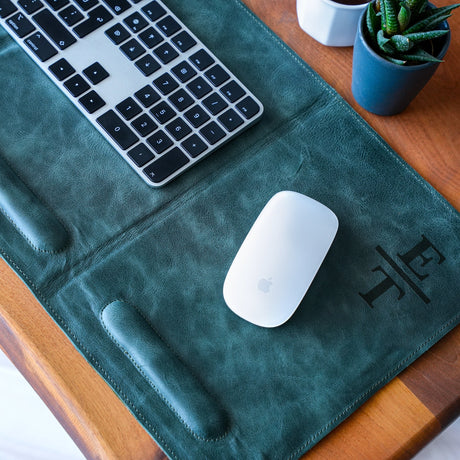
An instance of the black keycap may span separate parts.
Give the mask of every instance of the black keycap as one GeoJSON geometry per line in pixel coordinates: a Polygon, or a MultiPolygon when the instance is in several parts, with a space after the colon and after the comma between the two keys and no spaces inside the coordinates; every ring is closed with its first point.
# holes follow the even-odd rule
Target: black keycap
{"type": "Polygon", "coordinates": [[[143,13],[152,21],[155,21],[160,18],[166,14],[166,10],[159,4],[155,1],[152,1],[147,5],[142,8],[143,13]]]}
{"type": "Polygon", "coordinates": [[[106,5],[117,15],[119,15],[130,8],[131,8],[131,4],[126,0],[103,0],[106,5]]]}
{"type": "MultiPolygon", "coordinates": [[[[39,10],[39,9],[43,7],[43,3],[39,0],[19,0],[18,3],[28,14],[32,14],[39,10]]],[[[0,4],[2,3],[0,0],[0,4]]]]}
{"type": "Polygon", "coordinates": [[[63,58],[61,59],[50,66],[49,65],[49,69],[54,76],[60,81],[64,80],[65,79],[75,73],[75,69],[64,59],[63,58]]]}
{"type": "Polygon", "coordinates": [[[15,5],[9,0],[0,0],[0,18],[6,18],[16,11],[17,9],[15,5]]]}
{"type": "Polygon", "coordinates": [[[194,38],[189,35],[186,31],[182,31],[171,39],[171,40],[176,47],[182,52],[186,52],[187,51],[191,48],[197,43],[194,38]]]}
{"type": "Polygon", "coordinates": [[[177,147],[168,152],[145,168],[144,172],[153,183],[160,183],[184,166],[190,161],[182,151],[177,147]]]}
{"type": "Polygon", "coordinates": [[[200,99],[210,92],[212,88],[202,77],[198,77],[187,85],[187,88],[191,91],[193,95],[199,99],[200,99]]]}
{"type": "Polygon", "coordinates": [[[136,67],[145,75],[143,76],[149,76],[161,68],[161,66],[152,56],[147,54],[143,57],[137,61],[135,63],[136,67]]]}
{"type": "Polygon", "coordinates": [[[154,158],[154,155],[150,149],[144,144],[139,144],[130,150],[127,154],[135,164],[139,167],[143,166],[154,158]]]}
{"type": "Polygon", "coordinates": [[[89,84],[79,75],[78,74],[68,79],[65,83],[64,81],[64,85],[74,97],[78,97],[79,96],[85,92],[90,88],[89,84]]]}
{"type": "Polygon", "coordinates": [[[175,112],[166,102],[162,101],[157,105],[150,110],[150,113],[162,124],[166,123],[173,118],[176,114],[175,112]]]}
{"type": "Polygon", "coordinates": [[[111,138],[116,142],[118,146],[124,150],[128,148],[138,141],[138,138],[129,127],[127,127],[124,123],[116,114],[113,110],[110,110],[104,114],[97,119],[97,121],[111,138]]]}
{"type": "Polygon", "coordinates": [[[176,141],[182,140],[185,137],[192,132],[192,130],[185,121],[180,118],[176,118],[176,119],[166,125],[166,129],[172,136],[176,141]]]}
{"type": "Polygon", "coordinates": [[[136,12],[125,18],[123,22],[125,23],[132,32],[137,33],[144,29],[148,24],[147,20],[146,20],[140,13],[136,12]]]}
{"type": "Polygon", "coordinates": [[[62,50],[66,48],[76,42],[75,38],[59,20],[48,10],[44,9],[34,15],[32,18],[43,30],[48,36],[56,45],[60,49],[62,50]]]}
{"type": "Polygon", "coordinates": [[[82,38],[101,27],[111,20],[113,17],[111,13],[101,5],[88,12],[88,19],[82,22],[73,29],[74,32],[81,38],[82,38]]]}
{"type": "Polygon", "coordinates": [[[218,126],[216,122],[212,121],[211,122],[200,130],[200,134],[212,145],[215,144],[224,137],[225,137],[225,132],[218,126]]]}
{"type": "Polygon", "coordinates": [[[207,145],[198,135],[194,134],[181,143],[181,145],[191,157],[195,158],[202,153],[207,149],[207,145]]]}
{"type": "Polygon", "coordinates": [[[96,62],[87,68],[83,70],[83,72],[90,82],[95,85],[99,83],[108,77],[109,77],[109,73],[104,69],[100,63],[96,62]]]}
{"type": "Polygon", "coordinates": [[[178,56],[178,53],[174,49],[169,43],[164,43],[155,49],[154,52],[159,59],[160,59],[163,64],[166,64],[170,62],[178,56]]]}
{"type": "Polygon", "coordinates": [[[211,81],[214,86],[219,86],[230,78],[229,74],[219,65],[218,64],[213,67],[205,72],[205,76],[207,77],[209,81],[211,81]]]}
{"type": "Polygon", "coordinates": [[[203,105],[214,115],[216,115],[226,108],[228,105],[221,96],[220,97],[217,93],[213,93],[205,99],[203,101],[203,105]]]}
{"type": "Polygon", "coordinates": [[[147,139],[147,141],[151,146],[157,154],[161,154],[174,144],[172,141],[161,129],[147,139]]]}
{"type": "Polygon", "coordinates": [[[119,112],[126,120],[130,120],[131,119],[142,111],[141,107],[135,102],[133,98],[129,97],[120,103],[116,105],[116,108],[119,112]]]}
{"type": "Polygon", "coordinates": [[[7,21],[7,23],[12,30],[21,38],[22,38],[34,31],[35,29],[34,25],[27,19],[23,13],[19,12],[11,16],[7,21]]]}
{"type": "Polygon", "coordinates": [[[245,122],[243,120],[233,109],[230,109],[228,110],[218,117],[219,122],[222,123],[229,132],[233,131],[245,122]]]}
{"type": "Polygon", "coordinates": [[[170,93],[180,86],[179,85],[175,79],[170,75],[167,73],[165,73],[153,81],[154,85],[158,88],[163,95],[166,95],[170,93]]]}
{"type": "Polygon", "coordinates": [[[181,27],[179,23],[171,16],[168,16],[163,19],[159,21],[156,25],[167,37],[169,37],[173,35],[181,29],[181,27]]]}
{"type": "Polygon", "coordinates": [[[238,85],[234,80],[232,80],[221,88],[220,90],[222,94],[226,97],[226,99],[233,103],[245,95],[245,90],[238,85]]]}
{"type": "Polygon", "coordinates": [[[43,0],[55,11],[56,11],[62,8],[68,4],[69,2],[69,0],[43,0]]]}
{"type": "Polygon", "coordinates": [[[49,42],[44,36],[41,32],[36,32],[30,36],[25,40],[25,44],[36,54],[39,59],[43,62],[47,60],[58,53],[58,52],[49,42]]]}
{"type": "Polygon", "coordinates": [[[101,108],[105,105],[105,101],[94,91],[90,91],[79,99],[80,104],[91,114],[95,112],[101,108]]]}
{"type": "Polygon", "coordinates": [[[141,33],[138,36],[141,41],[150,49],[156,46],[164,40],[160,33],[156,31],[151,27],[148,28],[141,33]]]}
{"type": "Polygon", "coordinates": [[[180,89],[168,98],[171,103],[180,111],[182,111],[189,107],[189,106],[193,104],[194,100],[184,89],[180,89]]]}
{"type": "Polygon", "coordinates": [[[203,70],[207,68],[215,62],[215,60],[204,50],[202,49],[190,56],[190,60],[199,70],[203,70]]]}
{"type": "Polygon", "coordinates": [[[149,107],[154,103],[161,99],[160,95],[149,85],[148,85],[143,88],[135,93],[135,97],[139,100],[144,107],[149,107]]]}
{"type": "Polygon", "coordinates": [[[186,82],[196,75],[196,71],[191,67],[191,65],[184,61],[171,69],[172,71],[182,83],[186,82]]]}
{"type": "Polygon", "coordinates": [[[129,32],[120,24],[116,24],[107,30],[105,33],[110,39],[114,44],[119,45],[131,36],[129,32]]]}
{"type": "Polygon", "coordinates": [[[142,46],[137,40],[134,38],[123,44],[120,48],[125,55],[131,60],[134,60],[141,56],[141,55],[145,53],[145,49],[142,46]]]}
{"type": "Polygon", "coordinates": [[[83,9],[81,10],[87,11],[92,8],[96,5],[98,4],[98,0],[73,0],[83,9]]]}
{"type": "Polygon", "coordinates": [[[68,7],[63,10],[59,12],[59,15],[64,22],[70,27],[74,25],[84,18],[83,14],[74,6],[73,5],[69,5],[68,7]]]}
{"type": "Polygon", "coordinates": [[[157,128],[157,124],[153,120],[153,119],[146,114],[142,114],[141,116],[134,120],[131,124],[136,131],[143,137],[145,137],[151,133],[157,128]]]}
{"type": "Polygon", "coordinates": [[[196,128],[200,127],[202,125],[207,121],[211,118],[210,117],[201,106],[196,106],[191,109],[187,111],[184,115],[189,122],[196,128]]]}
{"type": "Polygon", "coordinates": [[[249,119],[255,116],[259,111],[259,107],[256,103],[252,98],[248,96],[236,105],[237,109],[243,114],[246,119],[249,119]]]}

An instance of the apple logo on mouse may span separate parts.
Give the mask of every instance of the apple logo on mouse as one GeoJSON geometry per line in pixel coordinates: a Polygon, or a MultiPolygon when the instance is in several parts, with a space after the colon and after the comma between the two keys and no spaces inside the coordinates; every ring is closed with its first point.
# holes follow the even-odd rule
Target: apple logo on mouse
{"type": "Polygon", "coordinates": [[[271,286],[274,283],[270,280],[272,280],[272,278],[267,279],[265,278],[261,278],[258,283],[258,289],[264,293],[269,293],[271,286]]]}

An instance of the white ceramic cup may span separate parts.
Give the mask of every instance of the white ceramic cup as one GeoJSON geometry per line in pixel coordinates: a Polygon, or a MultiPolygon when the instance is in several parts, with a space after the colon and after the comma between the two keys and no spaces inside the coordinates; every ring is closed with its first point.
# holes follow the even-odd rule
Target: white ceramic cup
{"type": "Polygon", "coordinates": [[[362,4],[356,5],[348,5],[335,2],[331,0],[297,0],[297,14],[300,27],[313,38],[324,45],[329,46],[353,46],[358,26],[359,19],[362,12],[367,6],[368,1],[364,0],[362,4]]]}

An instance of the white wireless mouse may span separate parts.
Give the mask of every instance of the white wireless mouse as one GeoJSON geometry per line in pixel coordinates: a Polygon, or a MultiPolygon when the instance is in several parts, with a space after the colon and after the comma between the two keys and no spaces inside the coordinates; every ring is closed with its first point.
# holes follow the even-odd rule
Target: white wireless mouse
{"type": "Polygon", "coordinates": [[[231,265],[224,282],[223,293],[226,304],[231,310],[242,318],[256,325],[269,328],[281,325],[291,317],[307,292],[335,237],[338,227],[338,219],[330,209],[318,202],[300,193],[289,191],[282,191],[272,197],[259,215],[241,246],[231,265]]]}

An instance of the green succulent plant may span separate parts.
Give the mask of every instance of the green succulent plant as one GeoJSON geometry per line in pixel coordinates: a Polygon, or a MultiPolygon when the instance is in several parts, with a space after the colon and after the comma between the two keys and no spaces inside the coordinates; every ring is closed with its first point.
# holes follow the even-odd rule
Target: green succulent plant
{"type": "Polygon", "coordinates": [[[441,23],[451,16],[452,10],[460,6],[460,3],[438,8],[434,8],[428,4],[428,0],[373,0],[368,5],[366,17],[367,30],[372,47],[378,54],[391,62],[401,65],[419,64],[425,62],[442,62],[434,56],[433,40],[449,33],[446,29],[437,29],[441,23]]]}

